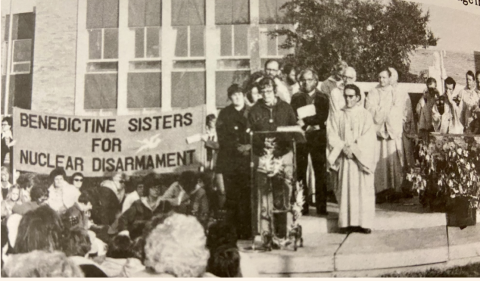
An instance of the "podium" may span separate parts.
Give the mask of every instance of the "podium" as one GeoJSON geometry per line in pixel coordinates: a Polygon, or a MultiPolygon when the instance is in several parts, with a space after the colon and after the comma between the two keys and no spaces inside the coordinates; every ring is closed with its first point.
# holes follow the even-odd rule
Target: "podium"
{"type": "Polygon", "coordinates": [[[302,185],[297,181],[296,166],[296,144],[305,142],[305,137],[302,131],[295,128],[280,127],[278,131],[262,131],[250,132],[250,142],[252,146],[250,157],[251,179],[252,232],[254,239],[252,249],[265,250],[293,248],[296,252],[298,246],[303,247],[303,241],[301,227],[297,221],[301,214],[304,199],[302,185]]]}

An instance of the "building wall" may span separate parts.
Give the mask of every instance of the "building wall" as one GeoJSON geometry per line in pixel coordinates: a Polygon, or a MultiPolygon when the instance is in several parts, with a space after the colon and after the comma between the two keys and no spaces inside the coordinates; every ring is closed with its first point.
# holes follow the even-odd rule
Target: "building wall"
{"type": "MultiPolygon", "coordinates": [[[[479,52],[474,52],[468,53],[448,51],[445,51],[444,64],[447,75],[452,77],[458,84],[465,85],[465,73],[469,70],[475,71],[480,70],[480,63],[479,52]]],[[[429,66],[433,66],[434,62],[434,58],[433,54],[438,50],[428,50],[422,49],[416,51],[411,57],[410,73],[419,75],[420,71],[428,69],[429,66]]]]}
{"type": "Polygon", "coordinates": [[[75,104],[75,90],[77,21],[77,0],[43,0],[36,3],[36,22],[34,55],[32,105],[32,110],[44,112],[54,112],[64,114],[74,114],[75,104]]]}

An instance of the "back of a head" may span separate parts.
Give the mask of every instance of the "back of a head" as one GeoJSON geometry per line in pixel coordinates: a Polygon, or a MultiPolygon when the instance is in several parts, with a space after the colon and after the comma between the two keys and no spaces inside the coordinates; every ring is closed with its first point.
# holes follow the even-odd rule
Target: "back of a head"
{"type": "Polygon", "coordinates": [[[206,240],[203,227],[194,216],[187,216],[180,214],[173,214],[164,221],[164,223],[159,225],[151,232],[146,241],[145,252],[145,266],[152,268],[155,272],[169,274],[179,277],[201,277],[205,272],[209,255],[209,251],[205,248],[206,240]]]}
{"type": "Polygon", "coordinates": [[[237,248],[233,248],[226,246],[222,246],[216,250],[210,258],[208,264],[207,271],[218,277],[242,277],[240,265],[240,256],[237,248]]]}
{"type": "Polygon", "coordinates": [[[217,248],[222,246],[237,247],[237,241],[238,239],[235,226],[228,224],[220,222],[215,222],[210,226],[208,230],[207,241],[207,246],[212,254],[217,248]]]}
{"type": "Polygon", "coordinates": [[[37,202],[38,204],[38,200],[43,197],[48,197],[49,194],[47,189],[41,186],[34,185],[30,191],[30,195],[32,203],[33,202],[37,202]]]}
{"type": "Polygon", "coordinates": [[[3,269],[3,273],[8,277],[84,277],[82,270],[74,262],[67,258],[65,254],[57,251],[49,253],[49,252],[35,250],[29,253],[12,255],[10,259],[6,263],[3,269]]]}
{"type": "Polygon", "coordinates": [[[185,171],[181,173],[181,174],[178,181],[185,191],[188,192],[193,191],[196,185],[198,180],[198,176],[196,172],[192,171],[185,171]]]}
{"type": "Polygon", "coordinates": [[[21,219],[18,229],[14,250],[15,253],[26,253],[35,250],[53,251],[58,250],[61,248],[60,244],[63,231],[63,225],[61,220],[57,213],[48,206],[44,205],[36,209],[28,212],[21,219]]]}
{"type": "Polygon", "coordinates": [[[75,226],[68,231],[66,236],[63,240],[62,250],[65,252],[67,256],[84,256],[90,251],[92,246],[89,235],[87,230],[79,226],[75,226]]]}
{"type": "Polygon", "coordinates": [[[20,175],[17,181],[17,184],[21,187],[19,188],[25,189],[31,187],[35,184],[34,180],[35,178],[35,174],[31,173],[26,173],[20,175]]]}
{"type": "Polygon", "coordinates": [[[128,236],[120,235],[116,235],[111,241],[108,248],[106,255],[108,257],[116,259],[124,259],[132,257],[132,242],[128,236]]]}

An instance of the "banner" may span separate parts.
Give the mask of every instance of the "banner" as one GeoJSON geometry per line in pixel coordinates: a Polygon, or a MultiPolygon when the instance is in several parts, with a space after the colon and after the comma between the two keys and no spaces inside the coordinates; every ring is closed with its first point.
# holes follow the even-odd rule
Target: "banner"
{"type": "Polygon", "coordinates": [[[74,116],[43,113],[14,108],[13,130],[16,142],[14,150],[14,161],[16,170],[47,174],[56,167],[64,167],[68,175],[78,172],[90,177],[100,177],[112,172],[123,172],[127,174],[142,173],[142,171],[154,171],[158,173],[176,172],[188,169],[198,168],[203,159],[203,143],[199,141],[186,143],[187,138],[204,133],[205,107],[200,106],[158,114],[118,116],[74,116]]]}

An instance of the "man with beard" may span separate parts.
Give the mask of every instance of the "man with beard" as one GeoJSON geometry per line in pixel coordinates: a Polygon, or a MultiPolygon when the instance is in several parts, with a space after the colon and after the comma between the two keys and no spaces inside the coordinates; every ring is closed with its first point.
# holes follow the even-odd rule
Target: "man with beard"
{"type": "MultiPolygon", "coordinates": [[[[297,171],[298,179],[302,181],[304,186],[306,186],[306,175],[308,160],[308,156],[310,155],[315,176],[315,197],[317,214],[323,215],[327,215],[326,186],[326,145],[327,141],[326,136],[326,123],[329,113],[329,97],[317,89],[318,77],[316,73],[311,69],[306,69],[299,74],[301,91],[293,96],[291,104],[298,118],[298,123],[305,132],[307,142],[304,144],[297,144],[297,171]],[[314,108],[312,115],[304,117],[299,116],[298,110],[306,108],[307,106],[311,108],[312,104],[314,108]]],[[[303,214],[308,214],[308,200],[305,200],[303,214]]],[[[308,198],[308,189],[305,187],[305,197],[308,198]]]]}
{"type": "Polygon", "coordinates": [[[220,190],[221,195],[226,196],[225,208],[227,212],[226,217],[227,223],[237,226],[237,232],[241,240],[251,238],[250,191],[249,157],[251,148],[247,131],[247,118],[249,109],[245,104],[245,96],[241,87],[236,84],[232,84],[227,91],[231,104],[220,111],[217,121],[216,127],[218,140],[220,146],[217,161],[216,172],[223,175],[225,190],[220,190]]]}

